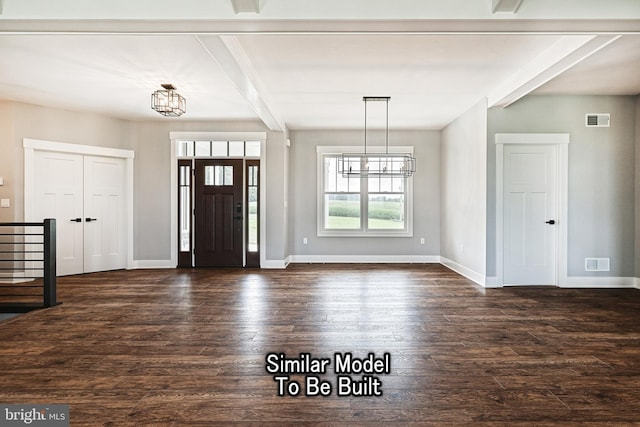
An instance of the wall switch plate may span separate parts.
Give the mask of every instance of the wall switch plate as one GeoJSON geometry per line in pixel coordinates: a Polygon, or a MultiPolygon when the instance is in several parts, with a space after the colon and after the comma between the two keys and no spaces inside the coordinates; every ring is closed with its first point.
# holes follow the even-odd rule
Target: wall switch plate
{"type": "Polygon", "coordinates": [[[420,244],[423,245],[425,244],[425,238],[423,237],[421,238],[420,239],[420,244]]]}
{"type": "Polygon", "coordinates": [[[303,243],[304,245],[308,244],[308,238],[306,237],[303,238],[303,243]]]}
{"type": "Polygon", "coordinates": [[[10,206],[10,199],[0,199],[0,208],[9,208],[10,206]]]}

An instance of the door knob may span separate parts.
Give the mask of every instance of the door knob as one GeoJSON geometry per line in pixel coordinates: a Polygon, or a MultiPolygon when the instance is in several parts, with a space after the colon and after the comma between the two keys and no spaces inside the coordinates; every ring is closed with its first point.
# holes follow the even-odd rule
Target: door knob
{"type": "Polygon", "coordinates": [[[97,221],[97,219],[95,218],[90,218],[89,217],[85,218],[85,221],[88,222],[97,221]]]}
{"type": "Polygon", "coordinates": [[[555,224],[555,220],[549,220],[544,223],[548,224],[553,225],[555,224]]]}
{"type": "Polygon", "coordinates": [[[75,218],[73,219],[69,220],[72,222],[82,222],[82,218],[75,218]]]}

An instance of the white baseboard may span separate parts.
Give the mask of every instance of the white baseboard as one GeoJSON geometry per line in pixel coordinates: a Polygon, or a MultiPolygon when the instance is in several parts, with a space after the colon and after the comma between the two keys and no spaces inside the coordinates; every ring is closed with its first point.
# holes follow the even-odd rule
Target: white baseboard
{"type": "MultiPolygon", "coordinates": [[[[23,278],[27,273],[24,271],[17,271],[10,273],[0,273],[0,283],[7,284],[14,284],[34,281],[35,279],[31,278],[23,278]]],[[[32,276],[35,275],[31,273],[28,275],[32,276]]]]}
{"type": "Polygon", "coordinates": [[[479,285],[483,287],[487,287],[486,277],[482,274],[476,272],[456,262],[444,257],[440,257],[441,261],[440,261],[443,265],[452,270],[473,281],[479,285]]]}
{"type": "Polygon", "coordinates": [[[286,269],[290,262],[290,257],[288,257],[283,260],[264,260],[261,264],[261,268],[266,269],[286,269]]]}
{"type": "Polygon", "coordinates": [[[567,284],[559,287],[566,288],[638,288],[638,279],[633,277],[604,277],[582,276],[571,276],[567,278],[567,284]]]}
{"type": "Polygon", "coordinates": [[[634,286],[636,289],[640,289],[640,278],[636,277],[634,281],[634,286]]]}
{"type": "Polygon", "coordinates": [[[171,269],[176,268],[176,263],[170,260],[134,260],[133,263],[132,269],[171,269]]]}
{"type": "Polygon", "coordinates": [[[290,258],[291,263],[440,263],[440,257],[438,256],[384,255],[292,255],[290,258]]]}

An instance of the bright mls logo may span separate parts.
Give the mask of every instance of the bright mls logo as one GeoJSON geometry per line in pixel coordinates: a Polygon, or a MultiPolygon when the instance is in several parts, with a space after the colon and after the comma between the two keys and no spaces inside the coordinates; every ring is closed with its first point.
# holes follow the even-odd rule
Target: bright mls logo
{"type": "Polygon", "coordinates": [[[69,427],[69,405],[63,404],[41,405],[36,405],[0,404],[0,426],[24,426],[57,427],[69,427]]]}

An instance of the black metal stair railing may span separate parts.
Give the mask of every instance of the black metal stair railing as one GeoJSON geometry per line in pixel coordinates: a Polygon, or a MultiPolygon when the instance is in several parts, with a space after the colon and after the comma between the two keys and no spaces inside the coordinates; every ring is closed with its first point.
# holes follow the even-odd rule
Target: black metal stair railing
{"type": "Polygon", "coordinates": [[[0,311],[7,312],[14,312],[27,311],[35,308],[50,307],[57,305],[56,292],[56,224],[55,219],[45,219],[42,223],[36,222],[30,222],[0,223],[0,311]]]}

